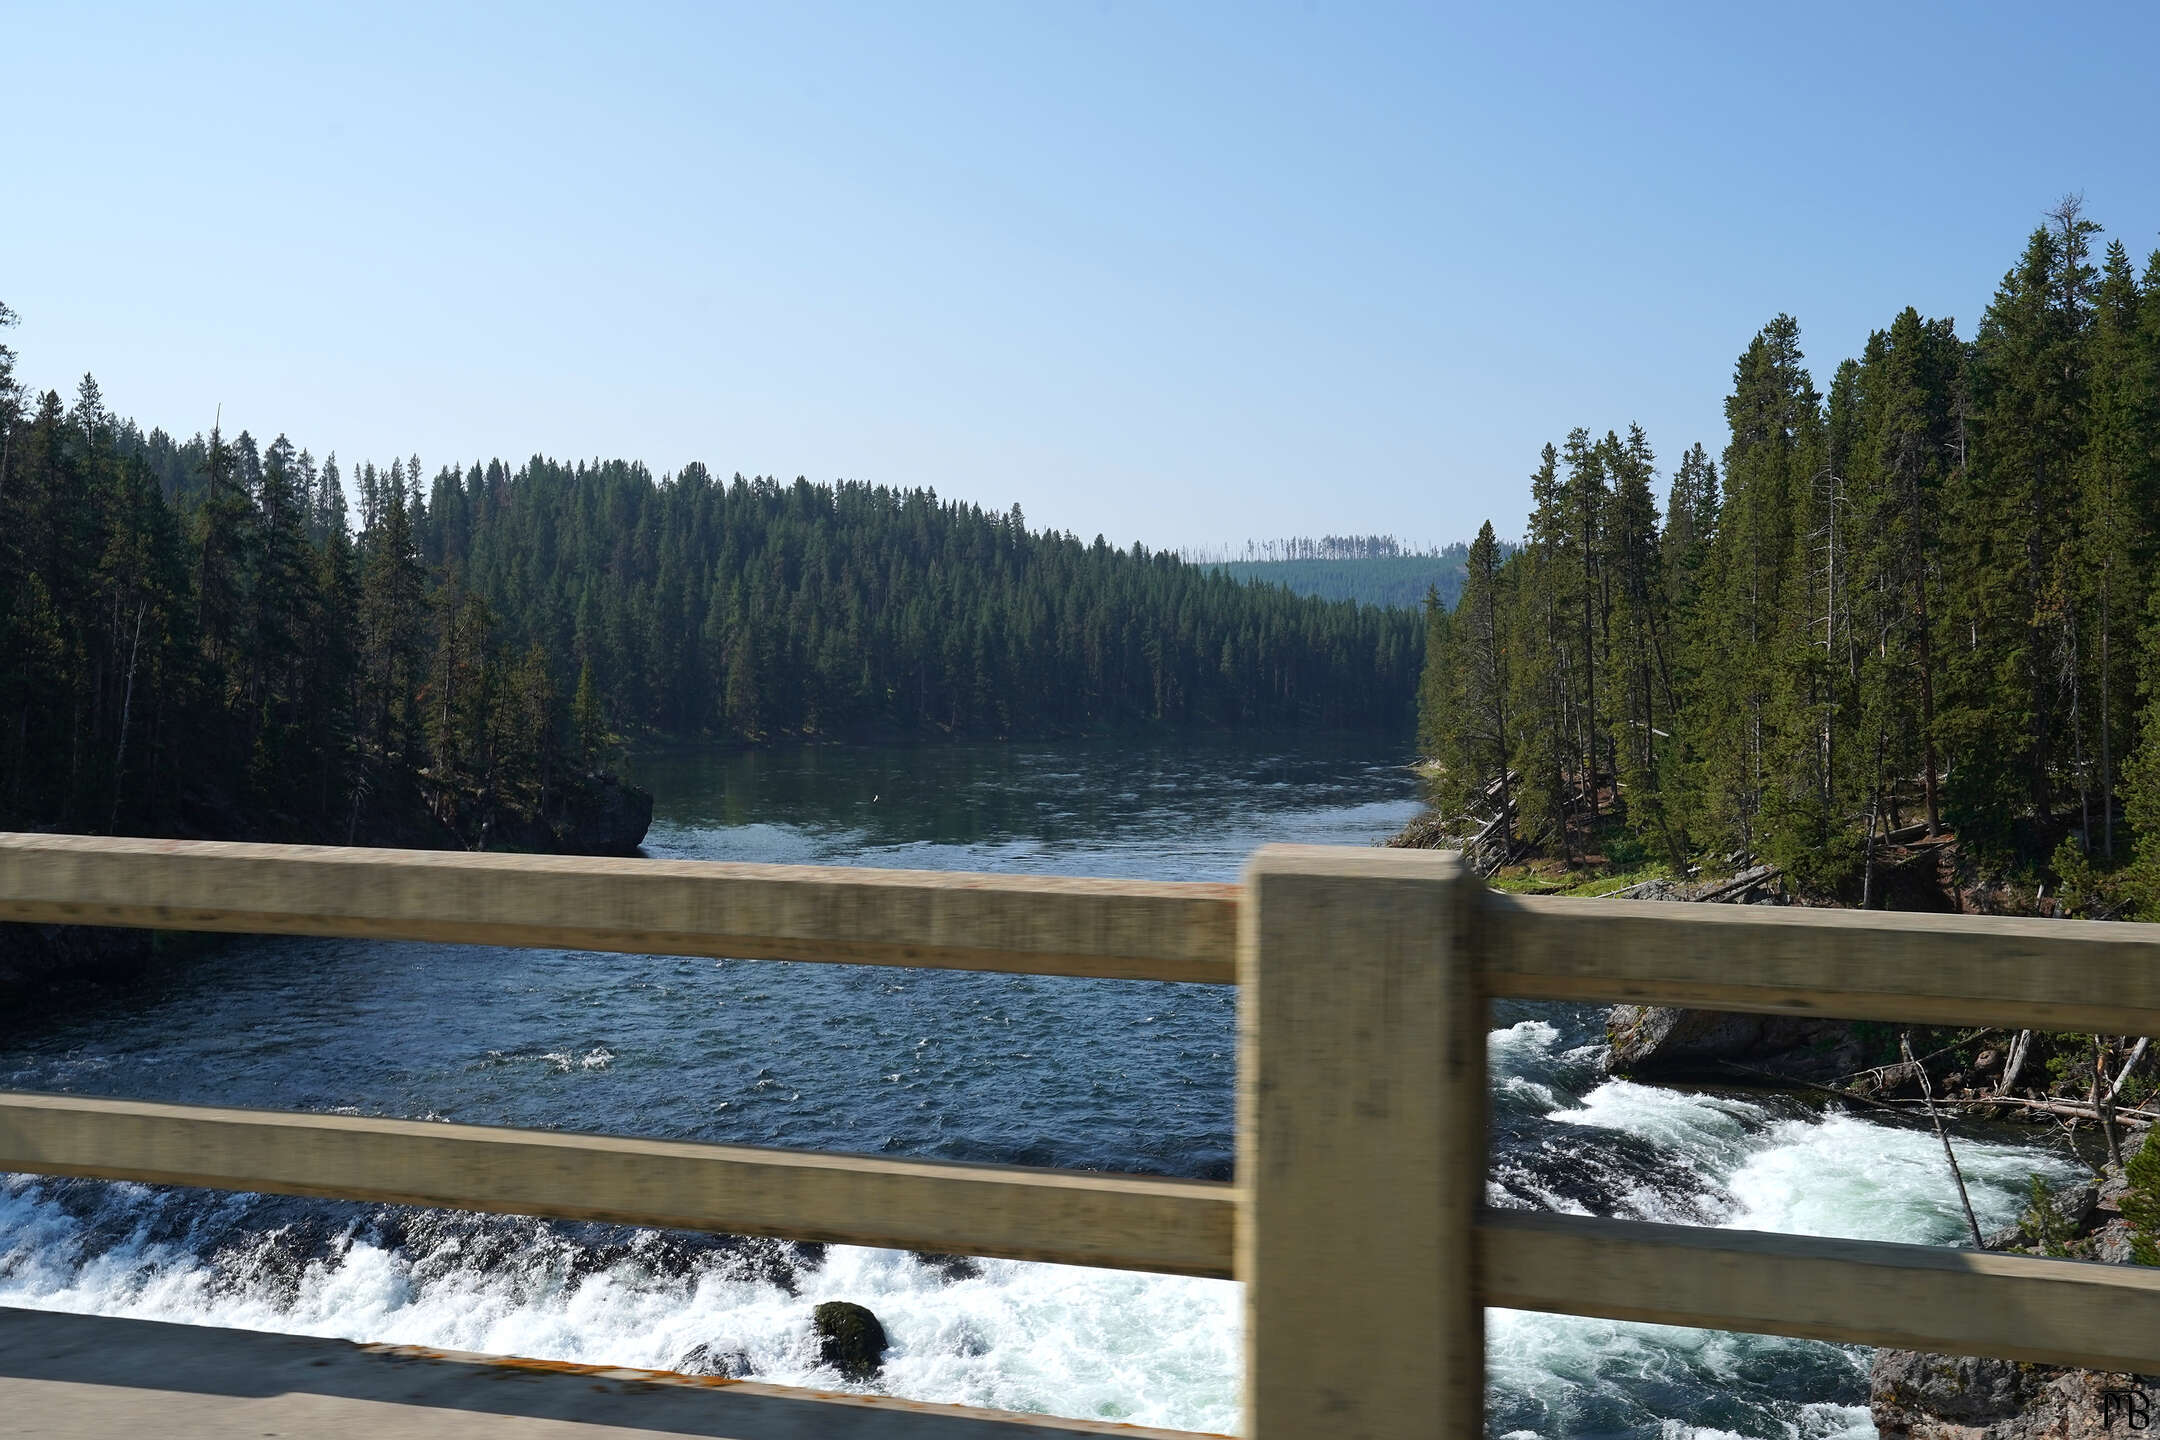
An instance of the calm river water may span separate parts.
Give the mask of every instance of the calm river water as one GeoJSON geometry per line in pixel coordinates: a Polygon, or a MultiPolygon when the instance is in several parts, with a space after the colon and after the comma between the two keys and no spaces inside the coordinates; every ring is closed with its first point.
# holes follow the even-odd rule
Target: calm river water
{"type": "MultiPolygon", "coordinates": [[[[0,1087],[1222,1178],[1232,1165],[1233,996],[1228,988],[328,940],[247,939],[152,976],[124,996],[0,1022],[0,1087]]],[[[956,1275],[911,1255],[16,1176],[0,1184],[0,1303],[665,1369],[703,1350],[764,1380],[836,1387],[808,1339],[811,1306],[837,1297],[869,1304],[893,1339],[880,1389],[910,1397],[1221,1431],[1237,1428],[1238,1300],[1234,1284],[991,1261],[956,1275]]],[[[1406,754],[1368,742],[1233,741],[662,752],[632,767],[659,800],[646,852],[654,856],[1189,879],[1232,879],[1253,847],[1273,841],[1367,845],[1393,831],[1417,809],[1406,754]]],[[[1943,1242],[1961,1225],[1933,1137],[1779,1099],[1645,1087],[1597,1075],[1593,1010],[1511,1004],[1495,1013],[1493,1203],[1775,1230],[1943,1242]]],[[[1494,1311],[1488,1332],[1493,1435],[1737,1435],[1780,1440],[1867,1433],[1863,1351],[1797,1342],[1494,1311]]],[[[1984,1225],[2014,1216],[2028,1173],[2068,1174],[2046,1150],[1967,1143],[1960,1151],[1984,1225]]]]}

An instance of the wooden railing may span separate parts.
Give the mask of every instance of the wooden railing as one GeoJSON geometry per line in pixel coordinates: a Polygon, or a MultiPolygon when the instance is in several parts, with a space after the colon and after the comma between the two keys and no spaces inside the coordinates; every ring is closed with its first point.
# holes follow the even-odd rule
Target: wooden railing
{"type": "Polygon", "coordinates": [[[1482,1434],[1484,1307],[1495,1306],[2160,1373],[2160,1272],[1999,1254],[1484,1209],[1487,1000],[1495,996],[1679,1004],[1741,1011],[2140,1034],[2160,1034],[2160,926],[1517,898],[1488,893],[1449,854],[1272,846],[1255,854],[1239,886],[648,861],[521,857],[0,834],[0,920],[369,937],[1239,984],[1238,1148],[1236,1184],[885,1159],[350,1117],[269,1113],[46,1095],[0,1095],[0,1169],[407,1203],[1237,1278],[1246,1284],[1244,1433],[1270,1440],[1482,1434]]]}

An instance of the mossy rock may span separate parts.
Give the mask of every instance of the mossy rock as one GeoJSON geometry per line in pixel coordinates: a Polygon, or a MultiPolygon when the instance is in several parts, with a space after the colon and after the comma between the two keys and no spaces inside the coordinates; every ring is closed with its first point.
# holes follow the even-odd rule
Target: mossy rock
{"type": "Polygon", "coordinates": [[[813,1330],[818,1339],[820,1362],[831,1366],[850,1381],[866,1381],[880,1373],[884,1353],[889,1343],[885,1330],[876,1315],[866,1307],[847,1301],[827,1301],[816,1306],[813,1315],[813,1330]]]}

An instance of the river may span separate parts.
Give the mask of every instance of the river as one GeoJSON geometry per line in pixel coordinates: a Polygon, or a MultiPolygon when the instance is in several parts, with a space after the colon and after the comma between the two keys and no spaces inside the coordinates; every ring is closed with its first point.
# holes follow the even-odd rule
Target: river
{"type": "MultiPolygon", "coordinates": [[[[126,993],[0,1022],[0,1087],[1225,1179],[1232,1162],[1233,994],[1223,987],[352,941],[241,938],[146,976],[126,993]]],[[[900,1253],[17,1176],[0,1183],[0,1303],[642,1367],[673,1368],[696,1350],[776,1383],[840,1386],[814,1363],[808,1313],[825,1298],[867,1303],[893,1340],[880,1388],[906,1397],[1218,1431],[1237,1428],[1239,1295],[1234,1284],[995,1261],[953,1269],[900,1253]]],[[[1371,844],[1417,809],[1405,756],[1365,742],[1208,741],[666,752],[638,757],[633,773],[658,796],[648,855],[1226,881],[1262,842],[1371,844]]],[[[1493,1032],[1493,1203],[1757,1229],[1949,1243],[1963,1225],[1934,1137],[1783,1097],[1646,1087],[1596,1073],[1596,1010],[1503,1002],[1493,1032]]],[[[1867,1433],[1864,1350],[1802,1342],[1496,1311],[1488,1321],[1492,1435],[1815,1438],[1867,1433]]],[[[1959,1151],[1984,1226],[2015,1217],[2029,1174],[2070,1175],[2059,1150],[1966,1141],[1959,1151]]]]}

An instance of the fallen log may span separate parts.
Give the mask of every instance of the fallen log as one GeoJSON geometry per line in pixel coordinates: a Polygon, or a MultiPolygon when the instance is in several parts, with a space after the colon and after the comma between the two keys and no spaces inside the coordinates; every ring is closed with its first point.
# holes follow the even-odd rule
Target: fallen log
{"type": "Polygon", "coordinates": [[[1715,903],[1730,895],[1740,894],[1777,877],[1780,873],[1778,866],[1763,864],[1751,868],[1706,892],[1695,897],[1696,901],[1703,903],[1715,903]]]}

